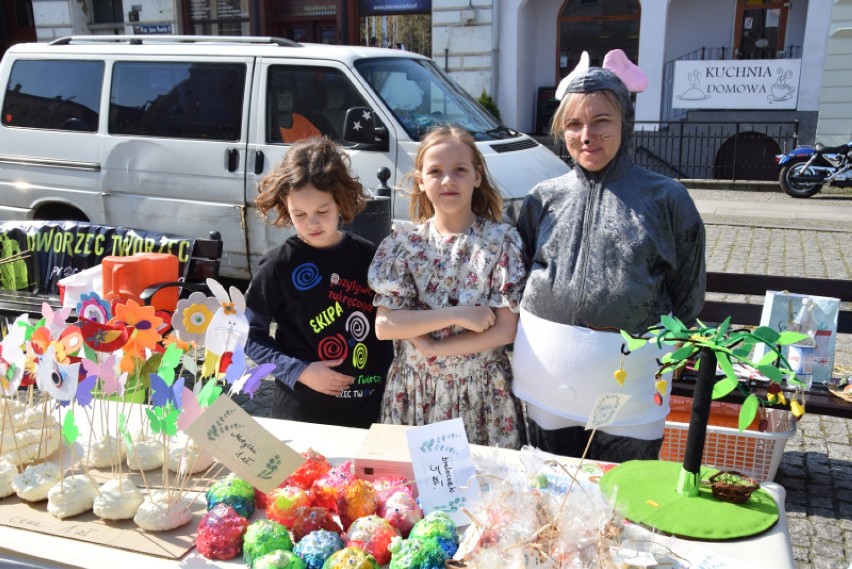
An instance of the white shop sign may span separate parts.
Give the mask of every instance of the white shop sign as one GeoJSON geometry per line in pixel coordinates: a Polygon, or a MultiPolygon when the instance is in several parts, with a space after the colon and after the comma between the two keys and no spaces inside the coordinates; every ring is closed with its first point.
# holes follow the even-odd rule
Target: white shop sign
{"type": "Polygon", "coordinates": [[[801,59],[779,59],[775,60],[722,60],[676,61],[673,85],[672,107],[694,109],[763,109],[767,110],[796,109],[800,76],[801,59]]]}

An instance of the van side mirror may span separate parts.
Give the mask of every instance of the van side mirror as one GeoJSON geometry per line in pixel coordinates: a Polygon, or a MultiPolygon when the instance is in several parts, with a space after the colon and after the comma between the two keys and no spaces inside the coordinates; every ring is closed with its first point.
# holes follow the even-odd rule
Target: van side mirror
{"type": "Polygon", "coordinates": [[[378,122],[373,110],[367,107],[352,107],[347,110],[344,124],[343,139],[345,143],[352,143],[356,145],[356,149],[385,151],[389,150],[389,138],[387,128],[378,122]]]}

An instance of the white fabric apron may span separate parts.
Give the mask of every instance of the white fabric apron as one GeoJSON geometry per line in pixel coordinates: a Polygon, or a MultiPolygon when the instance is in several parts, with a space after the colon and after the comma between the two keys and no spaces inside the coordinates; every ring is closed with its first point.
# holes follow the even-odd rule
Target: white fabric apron
{"type": "Polygon", "coordinates": [[[665,345],[662,350],[650,344],[624,357],[623,367],[628,375],[623,386],[619,386],[613,375],[621,361],[621,349],[624,339],[617,333],[596,331],[582,327],[559,324],[540,318],[521,308],[519,322],[512,360],[514,394],[527,402],[531,417],[544,428],[558,428],[562,426],[583,425],[587,422],[592,406],[599,395],[605,393],[618,393],[632,396],[621,409],[612,425],[601,430],[611,433],[649,439],[662,437],[665,419],[669,411],[670,377],[665,376],[668,383],[662,406],[655,405],[654,398],[656,390],[654,376],[658,369],[656,359],[662,357],[671,348],[665,345]],[[650,429],[642,430],[639,425],[646,425],[650,429]],[[544,413],[537,413],[535,407],[544,413]]]}

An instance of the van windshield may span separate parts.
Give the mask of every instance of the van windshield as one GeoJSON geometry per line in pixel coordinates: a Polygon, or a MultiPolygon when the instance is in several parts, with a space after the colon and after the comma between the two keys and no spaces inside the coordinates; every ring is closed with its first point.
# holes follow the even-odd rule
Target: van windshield
{"type": "Polygon", "coordinates": [[[489,140],[513,137],[518,134],[501,125],[468,94],[438,68],[432,61],[397,58],[359,60],[355,65],[356,69],[382,99],[414,141],[419,141],[428,129],[437,124],[454,123],[470,131],[477,140],[489,140]]]}

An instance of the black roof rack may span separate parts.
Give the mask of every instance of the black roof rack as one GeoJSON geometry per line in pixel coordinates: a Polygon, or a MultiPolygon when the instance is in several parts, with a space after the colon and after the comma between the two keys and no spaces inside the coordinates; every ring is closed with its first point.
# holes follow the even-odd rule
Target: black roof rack
{"type": "Polygon", "coordinates": [[[49,43],[49,45],[68,45],[74,43],[125,43],[133,45],[149,44],[184,43],[238,44],[259,44],[276,45],[284,47],[303,47],[300,43],[284,38],[265,36],[227,36],[152,34],[150,35],[78,35],[61,37],[49,43]]]}

